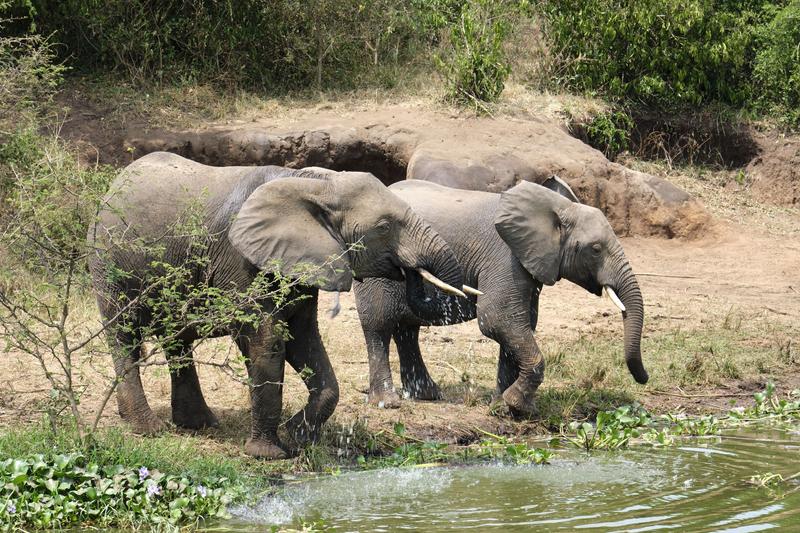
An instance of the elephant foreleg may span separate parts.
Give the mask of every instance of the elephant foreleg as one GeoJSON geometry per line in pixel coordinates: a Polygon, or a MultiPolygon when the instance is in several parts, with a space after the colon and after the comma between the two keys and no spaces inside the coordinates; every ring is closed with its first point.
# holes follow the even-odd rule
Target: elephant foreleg
{"type": "Polygon", "coordinates": [[[332,365],[322,342],[317,323],[317,300],[315,296],[312,302],[304,306],[289,322],[289,329],[293,337],[286,345],[287,359],[292,367],[300,374],[309,391],[309,398],[305,407],[288,421],[286,425],[288,430],[299,444],[318,439],[322,425],[333,413],[339,398],[339,388],[332,365]]]}
{"type": "Polygon", "coordinates": [[[404,389],[413,398],[421,400],[438,400],[442,398],[441,390],[430,375],[422,358],[419,345],[419,326],[413,326],[405,327],[401,326],[395,330],[393,337],[397,346],[400,362],[402,384],[404,389]]]}
{"type": "Polygon", "coordinates": [[[197,371],[192,356],[192,342],[187,339],[182,339],[165,347],[165,352],[169,365],[171,380],[171,397],[172,419],[177,426],[189,429],[199,429],[205,427],[215,427],[219,425],[218,419],[207,405],[204,398],[199,381],[197,371]]]}
{"type": "Polygon", "coordinates": [[[501,395],[519,378],[519,370],[515,356],[512,351],[507,349],[501,345],[499,352],[498,368],[497,372],[496,393],[499,397],[501,395]]]}
{"type": "Polygon", "coordinates": [[[399,408],[401,401],[399,394],[395,391],[389,360],[389,344],[392,333],[388,330],[373,329],[364,327],[364,333],[367,346],[369,370],[369,385],[368,402],[373,405],[386,408],[399,408]]]}
{"type": "Polygon", "coordinates": [[[165,429],[165,423],[158,418],[149,406],[142,385],[139,366],[140,358],[143,347],[140,339],[128,332],[109,332],[109,342],[112,348],[116,378],[118,382],[116,393],[119,413],[122,418],[130,423],[134,432],[142,434],[155,434],[165,429]]]}
{"type": "MultiPolygon", "coordinates": [[[[506,348],[501,344],[499,354],[497,378],[497,385],[496,394],[499,396],[519,378],[519,368],[513,350],[506,348]]],[[[535,332],[538,321],[538,313],[539,297],[541,290],[541,283],[536,283],[532,290],[529,312],[530,318],[530,326],[531,332],[535,332]]]]}
{"type": "Polygon", "coordinates": [[[531,330],[527,308],[525,313],[514,313],[514,305],[503,308],[494,305],[479,311],[479,326],[483,334],[499,343],[501,347],[501,363],[498,368],[498,387],[505,386],[513,375],[514,369],[518,369],[516,379],[508,385],[502,393],[502,397],[514,415],[523,416],[531,416],[535,410],[535,393],[543,380],[545,363],[531,330]],[[504,309],[512,312],[504,312],[504,309]]]}
{"type": "Polygon", "coordinates": [[[252,456],[269,459],[282,459],[288,455],[281,447],[277,433],[282,407],[282,388],[284,376],[285,350],[283,339],[274,331],[272,321],[266,320],[254,331],[238,334],[235,339],[246,360],[246,365],[250,380],[250,392],[252,409],[251,428],[250,436],[245,445],[245,452],[252,456]]]}

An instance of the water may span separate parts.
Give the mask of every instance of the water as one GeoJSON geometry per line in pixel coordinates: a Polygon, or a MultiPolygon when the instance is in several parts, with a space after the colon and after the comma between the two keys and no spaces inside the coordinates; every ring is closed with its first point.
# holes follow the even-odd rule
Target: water
{"type": "Polygon", "coordinates": [[[754,475],[772,471],[786,477],[800,471],[800,432],[784,429],[751,429],[724,433],[720,438],[683,440],[681,445],[658,449],[641,446],[618,452],[596,452],[590,455],[568,450],[559,452],[560,458],[545,466],[519,466],[489,465],[436,468],[389,469],[350,473],[287,485],[254,507],[235,510],[236,519],[226,526],[238,531],[263,531],[267,525],[290,526],[319,519],[338,531],[433,531],[464,530],[487,531],[650,531],[663,530],[745,532],[778,529],[800,532],[800,484],[790,481],[775,489],[756,488],[744,482],[754,475]]]}

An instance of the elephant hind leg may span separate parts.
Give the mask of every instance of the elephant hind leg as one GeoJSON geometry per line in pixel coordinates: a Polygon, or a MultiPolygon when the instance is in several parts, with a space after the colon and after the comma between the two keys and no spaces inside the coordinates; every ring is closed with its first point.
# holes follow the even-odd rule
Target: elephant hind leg
{"type": "Polygon", "coordinates": [[[159,433],[166,428],[166,424],[157,417],[148,404],[142,385],[139,366],[143,348],[142,341],[129,332],[109,332],[109,343],[112,348],[116,378],[118,382],[116,390],[117,403],[120,416],[131,425],[134,432],[147,435],[159,433]]]}
{"type": "Polygon", "coordinates": [[[400,361],[401,375],[404,390],[414,399],[423,400],[438,400],[442,398],[441,390],[430,375],[422,357],[419,345],[419,326],[400,326],[393,332],[393,337],[397,346],[400,361]]]}
{"type": "Polygon", "coordinates": [[[200,385],[197,372],[192,356],[192,341],[188,339],[182,339],[164,348],[169,365],[171,380],[171,398],[172,420],[179,427],[190,429],[198,429],[206,427],[216,427],[220,424],[217,418],[206,403],[200,385]]]}

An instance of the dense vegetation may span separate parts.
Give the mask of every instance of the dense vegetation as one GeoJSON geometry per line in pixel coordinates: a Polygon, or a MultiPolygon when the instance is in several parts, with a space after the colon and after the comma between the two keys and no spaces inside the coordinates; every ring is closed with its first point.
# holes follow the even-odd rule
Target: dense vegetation
{"type": "Polygon", "coordinates": [[[798,125],[800,96],[800,0],[638,0],[630,3],[617,0],[412,0],[406,3],[383,0],[264,1],[144,0],[7,0],[6,12],[17,17],[12,28],[18,36],[32,30],[58,44],[58,55],[77,72],[113,71],[139,84],[200,82],[252,88],[274,94],[299,90],[403,85],[413,70],[425,72],[436,67],[443,75],[450,98],[467,102],[496,100],[512,67],[508,51],[511,42],[525,39],[516,29],[530,22],[543,32],[548,58],[534,75],[536,85],[591,93],[617,101],[671,109],[675,104],[691,107],[720,103],[758,113],[779,116],[788,124],[798,125]]]}

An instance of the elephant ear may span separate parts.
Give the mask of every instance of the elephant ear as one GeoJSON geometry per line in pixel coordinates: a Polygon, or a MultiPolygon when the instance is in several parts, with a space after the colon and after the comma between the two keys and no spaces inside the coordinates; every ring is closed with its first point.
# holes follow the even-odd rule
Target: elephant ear
{"type": "Polygon", "coordinates": [[[557,175],[553,175],[546,179],[541,185],[560,194],[574,203],[581,203],[571,188],[566,182],[557,175]]]}
{"type": "Polygon", "coordinates": [[[496,230],[528,272],[537,280],[547,285],[553,285],[560,277],[559,273],[561,237],[561,224],[558,212],[567,200],[555,193],[539,185],[524,181],[501,194],[499,208],[494,221],[496,230]]]}
{"type": "Polygon", "coordinates": [[[349,291],[352,283],[352,276],[346,253],[347,247],[330,220],[330,215],[318,200],[326,187],[330,186],[327,179],[298,178],[294,177],[277,179],[257,187],[243,204],[229,230],[228,237],[234,248],[259,269],[276,272],[294,279],[309,276],[309,284],[330,291],[349,291]]]}

